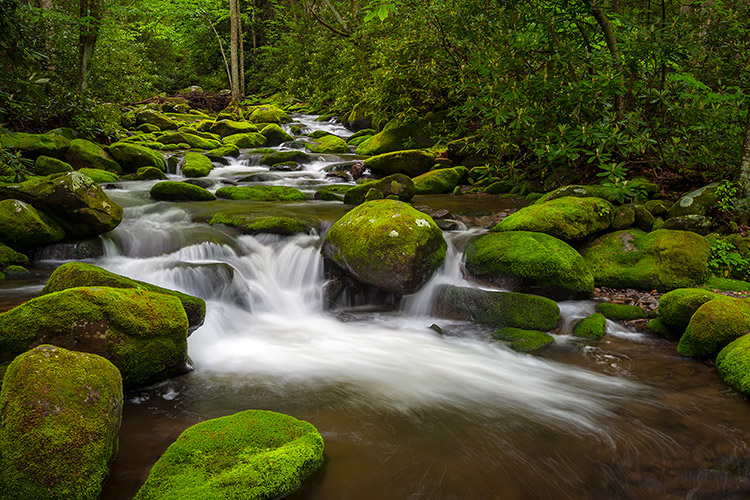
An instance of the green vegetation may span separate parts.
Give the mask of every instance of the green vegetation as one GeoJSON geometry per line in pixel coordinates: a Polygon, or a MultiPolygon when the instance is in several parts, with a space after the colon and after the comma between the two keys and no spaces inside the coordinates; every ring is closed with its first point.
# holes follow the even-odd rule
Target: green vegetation
{"type": "Polygon", "coordinates": [[[523,352],[531,352],[542,348],[554,342],[554,337],[544,332],[533,330],[526,330],[510,327],[505,327],[495,331],[492,336],[499,340],[507,341],[512,350],[523,352]]]}
{"type": "Polygon", "coordinates": [[[216,199],[215,195],[209,191],[203,188],[186,182],[165,181],[155,184],[150,191],[150,195],[153,199],[168,201],[211,201],[216,199]]]}
{"type": "Polygon", "coordinates": [[[221,198],[236,200],[267,201],[302,201],[307,198],[301,191],[295,188],[286,186],[231,186],[219,188],[216,192],[216,197],[221,198]]]}
{"type": "Polygon", "coordinates": [[[608,319],[615,321],[641,319],[646,317],[646,313],[641,307],[622,304],[617,304],[605,302],[597,304],[597,311],[604,315],[608,319]]]}
{"type": "Polygon", "coordinates": [[[720,351],[716,359],[716,365],[718,373],[725,382],[747,396],[750,396],[750,335],[746,334],[730,343],[720,351]]]}
{"type": "Polygon", "coordinates": [[[605,333],[606,327],[606,319],[604,315],[600,313],[595,313],[577,322],[574,327],[572,333],[574,336],[592,339],[601,339],[605,333]]]}
{"type": "Polygon", "coordinates": [[[246,234],[267,233],[285,235],[289,235],[308,232],[312,229],[310,225],[298,219],[291,217],[265,216],[259,216],[240,214],[229,212],[219,212],[213,216],[209,223],[212,225],[217,224],[223,224],[233,227],[246,234]]]}
{"type": "Polygon", "coordinates": [[[686,329],[678,344],[677,351],[682,356],[702,358],[713,358],[726,345],[732,341],[750,332],[750,303],[741,299],[724,299],[722,300],[711,300],[700,306],[692,316],[686,329]]]}

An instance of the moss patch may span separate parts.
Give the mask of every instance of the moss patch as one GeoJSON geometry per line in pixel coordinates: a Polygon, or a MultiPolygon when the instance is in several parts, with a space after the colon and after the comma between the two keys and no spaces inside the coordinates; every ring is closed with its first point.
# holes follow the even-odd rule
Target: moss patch
{"type": "Polygon", "coordinates": [[[740,299],[729,299],[727,300],[712,300],[700,306],[693,315],[679,342],[677,349],[678,354],[689,357],[704,358],[712,358],[726,345],[732,341],[750,332],[750,302],[740,299]]]}
{"type": "Polygon", "coordinates": [[[292,217],[258,216],[228,212],[220,212],[215,214],[209,223],[212,225],[217,224],[223,224],[237,229],[244,234],[271,233],[272,234],[289,235],[308,232],[312,229],[310,225],[298,219],[292,217]]]}
{"type": "Polygon", "coordinates": [[[241,133],[228,136],[223,138],[224,144],[233,145],[239,148],[256,148],[261,147],[266,144],[267,140],[265,136],[260,133],[254,132],[248,133],[241,133]]]}
{"type": "Polygon", "coordinates": [[[270,124],[261,129],[261,133],[266,139],[265,145],[270,146],[276,146],[284,142],[294,140],[293,136],[287,133],[278,125],[274,124],[270,124]]]}
{"type": "Polygon", "coordinates": [[[349,153],[350,151],[349,145],[342,139],[334,135],[330,134],[312,140],[305,144],[305,146],[310,152],[321,154],[328,154],[349,153]]]}
{"type": "Polygon", "coordinates": [[[296,188],[284,186],[230,186],[221,188],[216,191],[216,196],[220,198],[236,200],[267,201],[302,201],[306,199],[306,195],[296,188]]]}
{"type": "Polygon", "coordinates": [[[434,164],[435,156],[432,152],[420,150],[405,150],[381,154],[372,157],[365,160],[364,167],[371,170],[373,174],[380,176],[386,176],[396,174],[403,174],[411,177],[415,177],[424,174],[429,171],[434,164]]]}
{"type": "Polygon", "coordinates": [[[716,359],[716,364],[717,370],[721,378],[729,385],[747,396],[750,396],[750,335],[745,335],[730,343],[720,351],[716,359]]]}
{"type": "MultiPolygon", "coordinates": [[[[97,183],[105,183],[116,182],[120,180],[118,175],[110,171],[90,168],[80,168],[79,172],[89,177],[97,183]]],[[[151,168],[161,173],[161,170],[156,169],[153,167],[143,167],[146,168],[151,168]]]]}
{"type": "Polygon", "coordinates": [[[606,327],[606,319],[604,315],[600,313],[595,313],[579,321],[575,326],[572,333],[575,336],[592,339],[599,339],[603,337],[606,327]]]}
{"type": "Polygon", "coordinates": [[[85,168],[109,171],[118,174],[122,173],[122,168],[102,147],[95,143],[84,139],[76,139],[71,142],[70,148],[67,151],[65,156],[68,163],[78,170],[85,168]]]}
{"type": "Polygon", "coordinates": [[[182,165],[182,172],[184,176],[192,178],[207,176],[213,168],[213,165],[208,157],[202,154],[196,153],[186,153],[182,165]]]}
{"type": "Polygon", "coordinates": [[[34,249],[54,243],[63,239],[65,235],[64,231],[50,216],[19,200],[8,199],[0,201],[0,241],[19,249],[34,249]]]}
{"type": "Polygon", "coordinates": [[[726,296],[705,290],[696,288],[683,288],[671,291],[665,294],[660,298],[658,311],[665,324],[680,335],[684,332],[691,318],[698,308],[707,302],[713,300],[729,299],[726,296]]]}
{"type": "Polygon", "coordinates": [[[381,193],[381,199],[393,195],[397,196],[399,200],[407,202],[411,200],[415,193],[414,185],[411,179],[407,176],[403,174],[395,174],[379,180],[364,182],[347,190],[344,195],[344,202],[347,204],[357,205],[365,202],[370,191],[375,190],[381,193]]]}
{"type": "Polygon", "coordinates": [[[216,199],[215,195],[209,191],[203,188],[186,182],[165,181],[155,184],[150,190],[150,195],[152,199],[167,201],[211,201],[216,199]]]}
{"type": "Polygon", "coordinates": [[[646,317],[646,312],[641,308],[636,306],[620,304],[616,304],[605,302],[597,304],[597,310],[601,313],[608,319],[615,321],[626,320],[632,320],[644,318],[646,317]]]}
{"type": "Polygon", "coordinates": [[[57,173],[69,172],[74,170],[72,166],[66,162],[58,159],[46,156],[39,156],[36,160],[34,166],[34,172],[39,175],[45,176],[57,173]]]}
{"type": "Polygon", "coordinates": [[[440,169],[431,171],[418,176],[413,179],[416,194],[439,194],[452,192],[457,185],[467,176],[468,172],[466,167],[459,167],[440,169]]]}
{"type": "Polygon", "coordinates": [[[509,346],[515,351],[524,352],[529,352],[537,350],[554,342],[554,338],[550,335],[541,331],[531,330],[525,330],[517,328],[505,327],[494,331],[493,337],[500,340],[510,342],[509,346]]]}
{"type": "Polygon", "coordinates": [[[158,168],[163,171],[166,170],[166,164],[164,159],[161,154],[154,151],[147,147],[127,142],[120,141],[108,147],[108,151],[120,165],[125,172],[135,172],[139,168],[147,166],[152,166],[158,168]]]}

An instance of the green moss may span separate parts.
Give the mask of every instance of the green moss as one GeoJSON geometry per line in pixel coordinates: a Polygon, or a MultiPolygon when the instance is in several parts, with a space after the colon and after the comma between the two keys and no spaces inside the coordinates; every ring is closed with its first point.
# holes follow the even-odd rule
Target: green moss
{"type": "Polygon", "coordinates": [[[213,168],[213,166],[210,159],[204,155],[197,153],[186,153],[182,165],[182,174],[187,177],[193,178],[198,177],[204,177],[208,175],[213,168]]]}
{"type": "Polygon", "coordinates": [[[720,351],[716,359],[716,364],[717,370],[721,378],[729,385],[747,396],[750,396],[750,335],[745,335],[735,340],[730,343],[720,351]]]}
{"type": "Polygon", "coordinates": [[[589,236],[604,231],[610,227],[614,213],[614,208],[608,201],[598,198],[585,198],[566,197],[525,207],[503,219],[500,223],[496,225],[493,231],[530,231],[546,233],[568,242],[580,241],[589,236]]]}
{"type": "Polygon", "coordinates": [[[234,134],[223,138],[225,144],[235,145],[239,148],[256,148],[264,146],[267,140],[265,136],[256,132],[246,133],[234,134]]]}
{"type": "Polygon", "coordinates": [[[185,126],[180,127],[178,131],[188,134],[196,135],[205,139],[221,142],[221,136],[217,134],[206,131],[197,130],[197,129],[185,126]]]}
{"type": "Polygon", "coordinates": [[[322,466],[324,444],[321,436],[311,424],[286,415],[261,410],[251,410],[203,422],[188,429],[169,448],[154,466],[146,482],[133,500],[201,500],[205,499],[224,500],[240,499],[247,500],[264,500],[284,498],[299,489],[303,481],[322,466]]]}
{"type": "Polygon", "coordinates": [[[183,132],[182,134],[184,138],[184,142],[190,145],[191,148],[205,150],[211,150],[219,147],[222,145],[220,141],[216,140],[210,139],[205,138],[199,135],[183,132]]]}
{"type": "Polygon", "coordinates": [[[261,129],[261,133],[266,139],[266,146],[276,146],[284,142],[293,140],[294,138],[283,130],[279,125],[273,124],[269,124],[261,129]]]}
{"type": "Polygon", "coordinates": [[[43,134],[36,134],[4,131],[0,136],[0,142],[3,148],[19,150],[23,152],[25,157],[35,158],[42,155],[58,158],[63,157],[65,153],[70,146],[71,141],[59,135],[43,134]]]}
{"type": "Polygon", "coordinates": [[[415,194],[414,185],[411,179],[407,176],[403,174],[395,174],[379,180],[364,182],[347,190],[344,196],[344,202],[347,204],[357,205],[363,203],[366,199],[368,192],[372,189],[379,191],[385,197],[392,195],[398,196],[401,201],[407,202],[411,200],[415,194]]]}
{"type": "Polygon", "coordinates": [[[39,175],[44,176],[50,175],[56,173],[69,172],[74,170],[72,166],[66,162],[58,159],[46,156],[39,156],[36,160],[34,166],[34,172],[39,175]]]}
{"type": "Polygon", "coordinates": [[[54,243],[61,240],[65,237],[65,232],[53,219],[46,214],[19,200],[8,199],[0,201],[0,241],[19,249],[34,249],[54,243]]]}
{"type": "Polygon", "coordinates": [[[22,266],[18,265],[10,265],[3,270],[4,274],[7,279],[26,279],[32,277],[32,273],[26,268],[22,266]]]}
{"type": "Polygon", "coordinates": [[[658,317],[651,320],[647,323],[647,328],[654,334],[666,338],[670,339],[675,340],[679,339],[682,334],[683,330],[677,333],[668,325],[664,321],[662,317],[658,317]]]}
{"type": "Polygon", "coordinates": [[[439,288],[436,297],[433,313],[439,316],[467,320],[497,328],[506,326],[529,330],[549,331],[555,328],[559,319],[560,312],[558,304],[550,299],[534,295],[510,292],[487,291],[476,288],[460,287],[445,285],[439,288]]]}
{"type": "Polygon", "coordinates": [[[429,118],[422,119],[406,123],[393,120],[387,123],[381,132],[378,133],[368,140],[360,144],[357,148],[356,153],[360,155],[378,155],[396,151],[405,150],[407,144],[413,145],[410,147],[423,148],[431,147],[434,143],[427,131],[431,122],[434,123],[441,121],[441,116],[434,115],[429,118]]]}
{"type": "Polygon", "coordinates": [[[232,157],[236,158],[240,155],[239,147],[234,144],[227,144],[225,145],[211,150],[207,152],[207,156],[211,159],[217,158],[232,157]]]}
{"type": "Polygon", "coordinates": [[[219,188],[216,192],[216,197],[235,200],[270,201],[302,201],[307,198],[301,191],[293,187],[281,186],[232,186],[219,188]]]}
{"type": "Polygon", "coordinates": [[[704,283],[702,287],[708,290],[719,291],[727,291],[746,292],[750,291],[750,282],[739,280],[712,276],[704,283]]]}
{"type": "Polygon", "coordinates": [[[248,121],[257,124],[263,123],[268,124],[275,124],[288,122],[289,118],[286,112],[274,105],[263,105],[255,108],[249,116],[248,121]]]}
{"type": "Polygon", "coordinates": [[[691,318],[698,308],[707,302],[713,300],[729,299],[726,296],[705,290],[696,288],[683,288],[671,291],[662,295],[659,301],[659,307],[658,311],[665,324],[670,328],[681,335],[686,328],[691,318]]]}
{"type": "MultiPolygon", "coordinates": [[[[116,182],[120,180],[118,175],[110,171],[90,168],[80,168],[79,172],[89,177],[97,183],[105,183],[116,182]]],[[[151,168],[160,172],[161,171],[152,167],[142,167],[145,168],[151,168]]]]}
{"type": "Polygon", "coordinates": [[[136,122],[137,126],[146,123],[157,126],[161,130],[168,130],[177,129],[178,127],[176,122],[161,112],[150,109],[143,109],[135,113],[136,122]]]}
{"type": "Polygon", "coordinates": [[[215,195],[209,191],[201,187],[184,182],[164,181],[156,184],[151,188],[150,193],[151,198],[158,200],[169,201],[212,201],[216,199],[215,195]]]}
{"type": "Polygon", "coordinates": [[[65,155],[67,161],[77,170],[84,168],[96,169],[109,171],[118,174],[122,173],[122,167],[103,149],[96,143],[83,139],[76,139],[71,142],[70,146],[65,155]]]}
{"type": "Polygon", "coordinates": [[[0,268],[4,268],[10,265],[27,265],[29,261],[27,256],[14,250],[2,243],[0,243],[0,268]]]}
{"type": "Polygon", "coordinates": [[[349,153],[350,149],[348,144],[344,140],[337,136],[331,134],[316,138],[306,143],[305,146],[310,152],[321,154],[328,154],[349,153]]]}
{"type": "Polygon", "coordinates": [[[152,166],[164,171],[166,167],[165,161],[161,154],[154,151],[144,146],[128,142],[120,141],[109,146],[108,151],[122,167],[125,172],[134,172],[139,168],[147,166],[152,166]]]}
{"type": "Polygon", "coordinates": [[[347,142],[348,145],[356,148],[357,147],[361,144],[369,140],[373,137],[374,133],[373,135],[365,135],[358,137],[354,138],[350,138],[347,142]]]}
{"type": "Polygon", "coordinates": [[[308,232],[312,229],[310,225],[298,219],[291,217],[263,216],[257,216],[246,214],[237,214],[229,212],[219,212],[213,216],[209,224],[224,224],[235,228],[246,234],[268,233],[284,235],[289,235],[308,232]]]}
{"type": "Polygon", "coordinates": [[[137,126],[135,130],[146,133],[150,133],[159,132],[160,128],[158,126],[146,123],[137,126]]]}
{"type": "Polygon", "coordinates": [[[740,299],[724,299],[720,300],[712,300],[700,306],[692,316],[688,325],[678,344],[677,353],[683,356],[701,358],[710,358],[714,356],[726,345],[732,341],[750,332],[750,302],[740,299]]]}
{"type": "Polygon", "coordinates": [[[359,139],[364,137],[368,138],[371,136],[376,134],[377,132],[376,130],[369,128],[367,129],[363,129],[356,132],[348,138],[348,142],[350,142],[355,139],[359,139]]]}
{"type": "Polygon", "coordinates": [[[635,212],[632,208],[625,206],[621,206],[616,208],[612,223],[612,229],[616,230],[620,230],[625,229],[633,225],[635,221],[635,212]]]}
{"type": "Polygon", "coordinates": [[[272,166],[278,164],[292,161],[296,163],[303,164],[312,162],[313,158],[309,155],[301,151],[292,150],[288,151],[277,151],[264,155],[261,161],[264,165],[272,166]]]}
{"type": "Polygon", "coordinates": [[[590,295],[594,289],[594,280],[583,259],[578,252],[564,242],[546,234],[523,231],[508,231],[483,236],[470,244],[465,251],[466,268],[472,275],[489,279],[501,285],[516,285],[529,288],[535,292],[559,298],[578,298],[590,295]]]}
{"type": "Polygon", "coordinates": [[[413,179],[416,194],[439,194],[452,192],[455,187],[467,176],[468,172],[466,168],[459,166],[459,167],[440,169],[431,171],[418,176],[413,179]]]}
{"type": "Polygon", "coordinates": [[[415,177],[423,174],[429,171],[434,164],[435,154],[429,151],[417,150],[404,150],[381,154],[372,157],[365,160],[364,167],[371,170],[372,173],[379,176],[386,176],[399,173],[411,177],[415,177]]]}
{"type": "Polygon", "coordinates": [[[230,120],[223,120],[210,124],[210,131],[215,134],[217,134],[222,137],[230,136],[236,134],[242,134],[258,132],[258,128],[253,124],[246,122],[242,122],[230,120]]]}
{"type": "Polygon", "coordinates": [[[541,331],[531,330],[526,330],[510,327],[505,327],[495,331],[492,336],[497,339],[509,342],[511,349],[521,352],[529,352],[537,350],[554,342],[554,338],[550,335],[541,331]]]}
{"type": "Polygon", "coordinates": [[[331,227],[323,246],[323,255],[358,280],[387,291],[402,294],[413,293],[423,286],[440,266],[445,258],[446,244],[441,231],[429,216],[400,201],[380,200],[365,203],[348,212],[331,227]]]}
{"type": "Polygon", "coordinates": [[[579,321],[574,327],[572,334],[579,337],[594,339],[600,339],[604,335],[606,327],[606,319],[604,315],[600,313],[595,313],[579,321]]]}
{"type": "Polygon", "coordinates": [[[641,308],[636,306],[621,304],[616,304],[605,302],[597,304],[597,310],[601,313],[608,319],[616,321],[641,319],[646,317],[646,312],[641,308]]]}
{"type": "Polygon", "coordinates": [[[710,247],[705,238],[694,233],[682,231],[658,230],[648,233],[633,229],[604,235],[583,247],[580,252],[590,269],[597,285],[619,288],[634,288],[642,290],[651,290],[656,289],[662,292],[692,286],[704,282],[707,275],[710,247]]]}
{"type": "Polygon", "coordinates": [[[99,498],[102,486],[108,474],[110,465],[117,455],[118,443],[117,437],[123,405],[122,381],[118,370],[107,360],[95,355],[70,351],[44,344],[19,356],[8,367],[0,395],[0,486],[4,500],[46,499],[51,500],[95,500],[99,498]]]}
{"type": "Polygon", "coordinates": [[[159,180],[168,179],[164,172],[154,167],[143,167],[138,169],[135,175],[137,180],[159,180]]]}
{"type": "Polygon", "coordinates": [[[314,196],[314,200],[328,201],[332,201],[343,202],[343,196],[331,190],[326,187],[324,187],[317,190],[314,196]]]}
{"type": "Polygon", "coordinates": [[[205,301],[197,297],[122,276],[90,264],[79,262],[69,262],[60,266],[53,272],[41,293],[42,295],[76,287],[99,286],[118,288],[131,288],[159,293],[174,296],[180,300],[187,316],[190,328],[194,329],[202,325],[205,319],[206,309],[205,301]]]}

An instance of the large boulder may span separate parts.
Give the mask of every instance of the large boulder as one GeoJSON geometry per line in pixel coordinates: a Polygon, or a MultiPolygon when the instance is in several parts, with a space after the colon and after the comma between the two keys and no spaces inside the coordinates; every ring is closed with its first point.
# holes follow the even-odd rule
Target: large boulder
{"type": "Polygon", "coordinates": [[[204,177],[208,175],[213,168],[213,164],[209,158],[203,154],[190,152],[192,153],[186,153],[182,163],[181,170],[183,175],[189,178],[204,177]]]}
{"type": "Polygon", "coordinates": [[[692,316],[688,325],[678,344],[677,353],[683,356],[701,358],[713,358],[725,346],[736,339],[750,333],[750,301],[742,299],[725,299],[723,300],[711,300],[700,306],[692,316]]]}
{"type": "Polygon", "coordinates": [[[0,136],[0,143],[4,149],[10,149],[19,150],[23,152],[24,157],[32,158],[36,158],[43,155],[58,158],[64,157],[65,153],[70,146],[70,140],[59,135],[49,134],[36,134],[4,131],[0,136]]]}
{"type": "Polygon", "coordinates": [[[584,260],[578,252],[566,243],[547,234],[522,231],[508,231],[483,236],[471,243],[466,249],[465,253],[467,270],[475,276],[487,279],[505,288],[522,289],[559,299],[584,298],[594,292],[594,280],[584,260]]]}
{"type": "Polygon", "coordinates": [[[197,133],[181,132],[181,134],[184,140],[183,142],[189,144],[191,148],[206,150],[211,150],[217,148],[221,146],[221,141],[210,138],[203,137],[197,133]]]}
{"type": "Polygon", "coordinates": [[[233,145],[239,148],[255,148],[264,146],[267,141],[266,137],[260,133],[256,132],[251,132],[247,133],[239,133],[224,137],[224,144],[233,145]]]}
{"type": "Polygon", "coordinates": [[[321,154],[332,154],[349,153],[350,151],[349,145],[342,139],[335,135],[330,134],[319,138],[315,138],[306,143],[305,146],[310,152],[321,154]]]}
{"type": "Polygon", "coordinates": [[[735,340],[730,343],[720,351],[716,359],[716,368],[721,378],[728,384],[745,395],[750,397],[750,335],[745,335],[735,340]]]}
{"type": "Polygon", "coordinates": [[[118,434],[123,406],[122,379],[116,367],[100,356],[71,351],[50,345],[42,345],[17,357],[8,368],[4,378],[0,395],[0,491],[4,500],[56,499],[75,500],[97,500],[118,450],[118,434]]]}
{"type": "Polygon", "coordinates": [[[665,327],[678,337],[682,335],[687,327],[694,313],[704,304],[712,300],[717,300],[728,299],[727,296],[699,288],[680,288],[668,292],[660,297],[659,302],[658,312],[665,327]]]}
{"type": "Polygon", "coordinates": [[[133,500],[231,499],[264,500],[285,498],[299,489],[303,481],[323,465],[323,439],[313,425],[279,413],[257,410],[249,410],[235,414],[202,422],[187,429],[167,450],[152,468],[148,479],[133,500]]]}
{"type": "Polygon", "coordinates": [[[441,231],[429,216],[400,201],[380,200],[365,203],[353,209],[336,222],[330,229],[322,249],[323,256],[347,274],[366,284],[374,286],[382,290],[399,294],[410,294],[420,289],[443,263],[447,246],[441,231]]]}
{"type": "Polygon", "coordinates": [[[511,292],[489,291],[476,288],[443,285],[438,288],[433,306],[432,313],[437,316],[455,319],[467,320],[497,328],[511,327],[529,330],[549,331],[555,328],[558,322],[560,314],[559,306],[553,300],[540,296],[511,292]]]}
{"type": "Polygon", "coordinates": [[[33,249],[49,245],[65,238],[65,232],[50,216],[19,200],[7,199],[0,201],[0,241],[14,248],[22,250],[33,249]]]}
{"type": "Polygon", "coordinates": [[[84,238],[98,235],[113,229],[121,222],[123,215],[123,208],[112,201],[100,187],[89,177],[79,172],[68,172],[30,180],[17,185],[0,188],[0,198],[13,198],[27,202],[36,208],[49,214],[65,231],[68,236],[76,238],[84,238]]]}
{"type": "Polygon", "coordinates": [[[105,170],[119,174],[122,173],[122,167],[113,159],[111,155],[95,143],[84,139],[76,139],[71,142],[70,146],[65,155],[66,160],[77,170],[83,168],[87,168],[105,170]]]}
{"type": "Polygon", "coordinates": [[[263,105],[255,108],[249,116],[248,121],[252,123],[256,123],[275,124],[288,122],[290,120],[286,112],[274,105],[263,105]]]}
{"type": "Polygon", "coordinates": [[[266,146],[276,146],[284,142],[293,140],[293,136],[284,131],[279,125],[273,123],[264,127],[260,132],[266,139],[266,146]]]}
{"type": "Polygon", "coordinates": [[[595,285],[619,288],[635,288],[641,290],[658,290],[664,292],[680,288],[690,287],[704,282],[707,276],[710,253],[709,243],[703,236],[690,232],[666,230],[658,230],[648,233],[634,229],[607,234],[600,237],[583,247],[580,252],[594,277],[595,285]]]}
{"type": "Polygon", "coordinates": [[[705,216],[715,206],[717,198],[716,191],[719,183],[713,183],[693,191],[682,196],[673,204],[668,213],[668,218],[675,218],[684,216],[695,215],[705,216]]]}
{"type": "Polygon", "coordinates": [[[612,222],[615,210],[611,203],[599,198],[587,198],[565,197],[525,207],[508,216],[495,226],[493,231],[529,231],[545,233],[567,242],[577,242],[597,233],[603,232],[609,228],[612,222]]]}
{"type": "Polygon", "coordinates": [[[136,125],[140,125],[147,124],[156,126],[161,130],[168,130],[177,129],[178,127],[176,123],[162,112],[151,109],[144,109],[137,112],[135,116],[136,125]]]}
{"type": "Polygon", "coordinates": [[[10,265],[28,265],[28,257],[21,253],[14,250],[6,245],[0,243],[0,268],[5,268],[10,265]]]}
{"type": "Polygon", "coordinates": [[[62,347],[100,355],[111,361],[121,371],[126,387],[142,386],[186,372],[188,322],[182,303],[174,296],[142,290],[101,287],[80,287],[47,294],[30,300],[0,315],[0,353],[19,354],[40,344],[52,344],[62,347]]]}
{"type": "Polygon", "coordinates": [[[68,262],[58,267],[51,275],[41,293],[43,295],[77,287],[106,287],[143,290],[173,296],[179,299],[186,313],[190,330],[194,330],[204,323],[206,312],[206,305],[203,299],[187,294],[116,274],[94,265],[81,262],[68,262]]]}
{"type": "Polygon", "coordinates": [[[247,122],[243,122],[230,120],[221,120],[210,125],[210,132],[218,135],[222,137],[230,136],[236,134],[240,134],[258,132],[258,128],[253,124],[247,122]]]}
{"type": "Polygon", "coordinates": [[[220,198],[236,200],[269,201],[304,201],[306,198],[305,194],[298,189],[287,186],[229,186],[220,188],[216,192],[216,196],[220,198]]]}
{"type": "Polygon", "coordinates": [[[122,167],[125,172],[136,172],[140,167],[153,166],[163,171],[166,170],[166,164],[164,159],[161,154],[147,147],[127,142],[121,141],[113,144],[108,148],[109,152],[122,167]]]}
{"type": "Polygon", "coordinates": [[[413,179],[416,194],[440,194],[453,192],[456,186],[462,182],[466,177],[468,173],[467,169],[462,166],[457,167],[433,170],[418,176],[413,179]]]}
{"type": "Polygon", "coordinates": [[[34,172],[38,175],[45,176],[57,173],[63,173],[73,171],[73,167],[68,163],[59,159],[46,156],[38,156],[34,165],[34,172]]]}
{"type": "Polygon", "coordinates": [[[301,233],[307,233],[312,229],[310,224],[296,218],[284,216],[260,216],[249,214],[236,213],[231,212],[217,212],[208,223],[212,225],[223,224],[232,227],[245,234],[251,234],[266,233],[284,235],[286,236],[301,233]]]}
{"type": "Polygon", "coordinates": [[[375,176],[386,176],[399,173],[412,177],[416,177],[429,171],[435,163],[435,154],[430,152],[421,150],[404,150],[381,154],[372,157],[365,160],[364,167],[372,172],[375,176]]]}
{"type": "Polygon", "coordinates": [[[165,201],[211,201],[216,200],[216,196],[205,188],[185,182],[167,181],[156,183],[150,190],[150,195],[153,199],[165,201]]]}
{"type": "Polygon", "coordinates": [[[357,146],[356,153],[362,155],[377,155],[412,148],[427,148],[433,146],[434,142],[429,133],[431,126],[441,122],[445,115],[441,113],[430,113],[425,118],[405,123],[397,120],[393,120],[387,123],[381,132],[357,146]]]}
{"type": "Polygon", "coordinates": [[[303,151],[293,150],[286,150],[284,151],[274,151],[263,156],[261,163],[265,165],[272,166],[280,163],[291,162],[302,164],[312,163],[313,157],[303,151]]]}
{"type": "Polygon", "coordinates": [[[368,181],[348,189],[344,195],[344,203],[348,204],[357,205],[365,202],[369,193],[374,190],[380,193],[382,198],[395,196],[401,201],[407,202],[411,200],[415,193],[414,185],[412,181],[408,176],[401,174],[396,174],[374,181],[368,181]]]}
{"type": "MultiPolygon", "coordinates": [[[[99,184],[108,183],[118,182],[121,178],[113,172],[105,170],[88,168],[82,168],[77,171],[85,175],[90,178],[95,182],[99,184]]],[[[152,167],[142,167],[148,169],[152,169],[164,175],[161,171],[152,167]]]]}

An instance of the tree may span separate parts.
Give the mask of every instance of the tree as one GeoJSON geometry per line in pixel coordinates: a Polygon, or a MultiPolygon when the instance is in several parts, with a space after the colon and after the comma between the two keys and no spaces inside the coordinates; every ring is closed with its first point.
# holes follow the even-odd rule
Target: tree
{"type": "Polygon", "coordinates": [[[244,79],[244,75],[240,75],[240,60],[245,58],[242,52],[240,21],[240,11],[239,0],[229,0],[230,12],[230,53],[231,75],[230,83],[231,95],[231,105],[237,108],[242,98],[242,89],[245,83],[240,83],[240,78],[244,79]]]}
{"type": "Polygon", "coordinates": [[[83,94],[86,90],[91,71],[91,64],[93,57],[95,45],[97,40],[102,13],[102,0],[80,0],[79,54],[78,63],[78,93],[83,94]]]}
{"type": "Polygon", "coordinates": [[[744,138],[744,140],[740,164],[740,176],[743,194],[743,198],[750,198],[750,106],[748,110],[744,138]]]}

